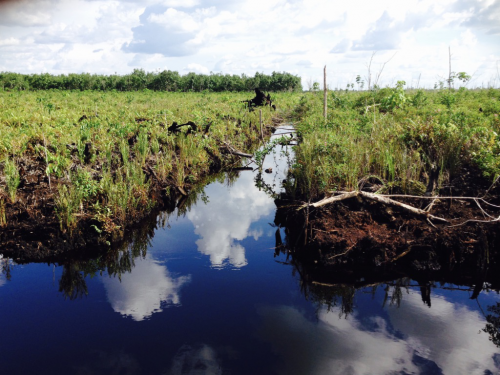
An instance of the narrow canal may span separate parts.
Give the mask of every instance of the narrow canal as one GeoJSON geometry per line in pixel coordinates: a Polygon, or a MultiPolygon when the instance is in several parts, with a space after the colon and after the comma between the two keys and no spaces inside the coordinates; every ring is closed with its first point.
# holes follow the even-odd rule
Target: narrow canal
{"type": "Polygon", "coordinates": [[[300,275],[285,254],[276,251],[275,203],[270,190],[279,191],[291,150],[279,146],[265,158],[263,169],[272,168],[272,173],[262,173],[259,181],[258,171],[241,171],[238,176],[224,176],[205,187],[194,205],[155,218],[156,229],[140,232],[126,248],[113,256],[73,260],[58,264],[17,264],[3,257],[0,278],[0,374],[390,374],[491,374],[500,372],[500,336],[497,325],[487,323],[486,317],[495,318],[500,312],[500,296],[486,286],[477,299],[471,300],[472,286],[433,283],[424,287],[412,280],[396,280],[387,284],[348,288],[337,299],[315,294],[303,286],[300,275]]]}

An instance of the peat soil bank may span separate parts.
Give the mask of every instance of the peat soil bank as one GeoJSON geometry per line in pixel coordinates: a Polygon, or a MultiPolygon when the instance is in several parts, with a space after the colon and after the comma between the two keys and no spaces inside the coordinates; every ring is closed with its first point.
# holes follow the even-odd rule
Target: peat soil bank
{"type": "Polygon", "coordinates": [[[430,278],[420,279],[418,269],[410,277],[403,273],[382,274],[377,278],[370,274],[330,273],[329,278],[285,247],[294,236],[292,227],[283,227],[276,211],[275,194],[280,193],[291,150],[278,146],[265,158],[262,171],[272,168],[271,173],[246,171],[225,175],[200,190],[196,200],[176,204],[146,221],[116,250],[79,257],[70,256],[47,263],[19,264],[5,257],[1,259],[0,298],[2,373],[11,374],[304,374],[377,374],[400,373],[441,374],[491,374],[500,371],[499,328],[500,298],[497,284],[469,279],[450,279],[446,272],[435,271],[430,278]]]}

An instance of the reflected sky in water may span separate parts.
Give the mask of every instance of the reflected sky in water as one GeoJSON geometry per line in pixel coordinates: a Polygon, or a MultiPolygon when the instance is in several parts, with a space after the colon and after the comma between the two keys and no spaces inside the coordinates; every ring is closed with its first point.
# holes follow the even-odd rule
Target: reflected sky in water
{"type": "Polygon", "coordinates": [[[278,374],[386,374],[392,373],[417,374],[479,374],[496,373],[500,370],[499,350],[489,342],[487,334],[481,331],[484,327],[484,319],[478,311],[473,311],[465,305],[448,301],[444,298],[434,298],[432,309],[425,305],[416,291],[410,291],[399,308],[395,305],[376,315],[355,313],[344,318],[337,307],[329,311],[325,308],[319,309],[316,321],[306,317],[302,311],[292,306],[270,306],[259,308],[259,314],[263,320],[258,334],[264,340],[272,344],[273,349],[282,359],[281,364],[275,369],[278,374]]]}
{"type": "MultiPolygon", "coordinates": [[[[201,237],[196,242],[198,249],[201,253],[209,256],[213,267],[220,268],[224,266],[226,261],[234,268],[240,268],[248,264],[245,254],[245,248],[240,242],[248,237],[252,237],[256,242],[265,232],[261,229],[251,230],[251,224],[268,215],[275,210],[274,202],[266,192],[256,186],[254,182],[255,173],[246,171],[240,173],[238,180],[230,186],[219,183],[209,185],[205,190],[210,202],[205,204],[201,203],[194,207],[187,213],[187,217],[194,225],[196,234],[201,237]]],[[[264,159],[263,169],[272,168],[273,174],[263,173],[262,178],[277,193],[280,189],[280,182],[285,177],[287,159],[280,157],[280,147],[278,147],[264,159]]],[[[290,128],[281,128],[273,135],[273,139],[281,136],[282,132],[288,132],[290,128]]],[[[251,166],[256,167],[252,162],[251,166]]]]}
{"type": "Polygon", "coordinates": [[[389,318],[395,330],[402,334],[412,352],[421,357],[433,362],[446,374],[457,374],[461,373],[476,374],[484,374],[486,370],[498,373],[500,366],[494,362],[494,355],[500,351],[490,343],[486,334],[480,331],[484,328],[484,318],[478,310],[473,310],[468,306],[448,300],[442,296],[434,296],[431,308],[422,303],[420,295],[412,291],[405,299],[403,304],[399,308],[393,307],[388,308],[389,318]]]}
{"type": "Polygon", "coordinates": [[[251,236],[256,242],[263,233],[263,230],[251,230],[251,224],[262,217],[270,214],[274,208],[274,202],[270,200],[266,193],[258,190],[253,181],[254,175],[250,172],[242,172],[240,178],[229,188],[219,184],[208,186],[206,192],[210,201],[206,204],[201,204],[194,207],[187,213],[187,217],[194,225],[196,234],[201,237],[196,242],[198,249],[201,253],[209,256],[212,266],[221,268],[226,260],[234,267],[239,268],[248,264],[245,255],[245,249],[239,242],[251,236]]]}
{"type": "MultiPolygon", "coordinates": [[[[232,186],[222,183],[212,183],[205,190],[209,203],[199,202],[188,210],[185,216],[171,216],[166,227],[157,229],[151,241],[134,256],[130,266],[113,273],[106,266],[96,267],[101,260],[74,261],[64,267],[42,264],[18,265],[10,269],[11,279],[0,273],[0,303],[2,374],[44,373],[57,374],[329,374],[476,374],[500,373],[500,350],[489,341],[488,333],[483,332],[485,319],[477,302],[469,300],[470,293],[432,288],[430,309],[422,300],[418,287],[411,287],[403,293],[400,305],[384,304],[383,286],[372,294],[367,288],[353,291],[353,313],[346,316],[336,307],[329,310],[320,303],[312,302],[302,294],[300,278],[284,254],[275,255],[274,207],[273,198],[253,184],[257,172],[241,172],[240,177],[232,186]],[[71,291],[72,283],[85,281],[85,293],[70,301],[58,288],[65,271],[67,275],[67,290],[71,291]],[[91,270],[83,277],[85,269],[91,270]]],[[[286,166],[278,151],[267,156],[264,168],[273,167],[273,173],[262,175],[266,186],[278,188],[283,176],[276,171],[286,166]]],[[[498,294],[482,292],[479,298],[484,310],[500,301],[498,294]]]]}
{"type": "Polygon", "coordinates": [[[144,259],[138,257],[135,261],[135,266],[132,273],[123,273],[120,278],[111,276],[102,278],[108,299],[114,311],[126,316],[130,316],[134,321],[140,321],[151,316],[153,313],[160,312],[167,306],[181,305],[180,292],[182,287],[190,281],[191,275],[175,277],[170,275],[165,265],[159,264],[148,256],[144,259]]]}

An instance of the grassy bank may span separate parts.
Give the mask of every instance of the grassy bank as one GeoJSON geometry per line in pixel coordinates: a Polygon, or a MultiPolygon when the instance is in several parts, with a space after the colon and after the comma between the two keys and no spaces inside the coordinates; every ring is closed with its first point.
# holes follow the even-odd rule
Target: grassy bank
{"type": "MultiPolygon", "coordinates": [[[[58,91],[49,90],[33,92],[0,92],[0,227],[8,228],[30,220],[42,222],[51,216],[58,220],[62,232],[71,232],[82,220],[90,223],[97,233],[107,235],[119,233],[128,224],[146,215],[170,190],[175,189],[184,194],[192,186],[214,171],[238,165],[238,158],[223,152],[226,143],[241,151],[250,151],[261,138],[259,127],[259,111],[248,112],[241,100],[253,98],[253,93],[175,93],[142,91],[138,92],[58,91]],[[197,127],[185,125],[176,133],[167,130],[173,123],[184,124],[192,121],[197,127]]],[[[267,107],[262,110],[264,125],[270,125],[295,102],[296,95],[283,93],[272,96],[279,109],[276,113],[267,107]]]]}
{"type": "Polygon", "coordinates": [[[298,195],[313,199],[330,191],[349,190],[357,189],[364,185],[372,187],[372,191],[417,194],[431,193],[444,186],[449,186],[450,181],[469,167],[477,168],[484,177],[492,183],[500,173],[500,90],[495,89],[475,91],[466,89],[433,91],[404,91],[404,82],[400,82],[397,86],[368,92],[348,91],[328,92],[328,116],[326,122],[323,116],[323,93],[304,93],[295,112],[298,133],[302,141],[296,152],[296,162],[293,168],[294,184],[291,190],[298,195]]]}

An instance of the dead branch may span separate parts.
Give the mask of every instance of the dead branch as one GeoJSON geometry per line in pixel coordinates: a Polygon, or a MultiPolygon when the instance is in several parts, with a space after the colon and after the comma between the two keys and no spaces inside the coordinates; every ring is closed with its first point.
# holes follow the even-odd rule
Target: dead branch
{"type": "Polygon", "coordinates": [[[357,244],[357,242],[353,244],[353,245],[346,249],[346,251],[342,253],[333,255],[326,258],[329,260],[345,255],[353,249],[357,244]]]}
{"type": "Polygon", "coordinates": [[[373,108],[381,105],[379,104],[381,103],[377,103],[377,104],[370,105],[365,108],[365,113],[367,113],[369,109],[373,107],[373,108]]]}
{"type": "MultiPolygon", "coordinates": [[[[317,208],[318,207],[331,203],[355,197],[359,195],[359,191],[354,191],[350,192],[346,192],[341,195],[323,199],[310,205],[310,206],[317,208]]],[[[305,207],[309,206],[309,204],[307,203],[303,205],[297,210],[300,210],[305,207]]]]}
{"type": "Polygon", "coordinates": [[[467,223],[471,222],[482,223],[490,223],[500,221],[500,216],[496,218],[491,220],[478,220],[470,219],[458,224],[448,226],[448,228],[461,226],[466,224],[467,223]]]}
{"type": "Polygon", "coordinates": [[[433,199],[429,205],[425,208],[425,211],[430,212],[433,207],[435,203],[438,199],[437,195],[435,198],[437,199],[433,199]]]}
{"type": "Polygon", "coordinates": [[[425,217],[425,218],[445,222],[449,222],[446,219],[439,217],[433,215],[428,212],[400,202],[393,200],[389,198],[378,195],[377,194],[360,191],[359,194],[365,198],[374,200],[381,203],[402,208],[413,213],[418,216],[425,217]]]}
{"type": "Polygon", "coordinates": [[[444,222],[449,222],[446,219],[439,217],[433,215],[426,211],[422,210],[401,202],[396,201],[386,197],[377,194],[360,191],[351,191],[353,192],[348,192],[341,195],[328,198],[322,200],[309,205],[310,204],[303,205],[302,208],[310,206],[317,208],[327,204],[351,198],[359,196],[362,196],[363,198],[373,200],[380,203],[401,208],[412,213],[417,216],[428,219],[444,222]]]}
{"type": "Polygon", "coordinates": [[[220,147],[221,152],[236,155],[242,157],[248,158],[252,158],[253,155],[252,154],[244,153],[243,152],[236,149],[231,145],[226,142],[223,141],[224,145],[220,147]]]}
{"type": "Polygon", "coordinates": [[[500,179],[500,174],[495,180],[493,183],[488,189],[483,196],[484,198],[487,195],[500,179]]]}
{"type": "Polygon", "coordinates": [[[470,222],[483,223],[491,223],[500,221],[500,216],[496,217],[489,214],[483,209],[479,203],[480,202],[487,204],[496,208],[500,208],[500,206],[494,205],[486,201],[482,198],[472,197],[439,197],[435,196],[431,197],[425,196],[397,195],[383,195],[360,191],[352,191],[348,192],[342,191],[338,191],[339,195],[323,199],[312,204],[306,203],[300,206],[297,210],[300,210],[306,207],[320,207],[332,203],[355,197],[360,196],[366,199],[370,199],[384,204],[398,207],[410,212],[415,215],[426,219],[430,225],[436,228],[431,221],[432,220],[449,223],[447,219],[430,214],[429,210],[437,199],[442,200],[446,199],[467,200],[473,200],[477,205],[483,214],[492,219],[488,220],[479,220],[469,219],[461,223],[447,226],[448,228],[461,226],[470,222]],[[431,199],[432,201],[428,208],[424,210],[416,208],[407,204],[390,199],[389,197],[424,199],[431,199]]]}
{"type": "MultiPolygon", "coordinates": [[[[479,201],[485,204],[496,208],[500,208],[500,205],[495,205],[487,201],[481,197],[475,197],[453,196],[425,196],[415,195],[393,194],[376,194],[384,197],[393,198],[401,198],[422,199],[426,199],[433,200],[437,199],[442,200],[470,200],[479,201]]],[[[335,194],[342,194],[349,193],[346,191],[330,191],[330,193],[335,194]]]]}
{"type": "Polygon", "coordinates": [[[394,262],[404,256],[411,252],[412,248],[412,247],[411,245],[408,249],[408,250],[405,251],[391,259],[390,262],[394,262]]]}
{"type": "Polygon", "coordinates": [[[375,79],[374,86],[378,85],[379,80],[382,73],[387,63],[391,61],[395,56],[397,53],[396,51],[393,56],[383,63],[382,66],[377,74],[375,79]]]}

